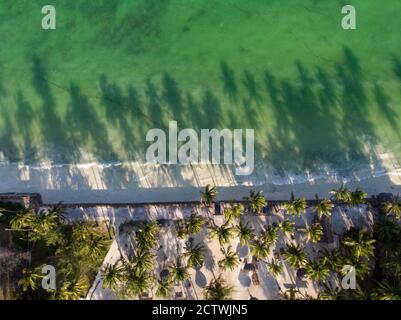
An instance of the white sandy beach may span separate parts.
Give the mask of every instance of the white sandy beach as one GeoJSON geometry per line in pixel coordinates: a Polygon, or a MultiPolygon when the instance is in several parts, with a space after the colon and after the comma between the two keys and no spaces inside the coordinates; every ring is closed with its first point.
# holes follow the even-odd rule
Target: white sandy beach
{"type": "Polygon", "coordinates": [[[397,194],[401,191],[401,166],[397,159],[389,153],[377,153],[376,158],[380,160],[369,167],[338,172],[320,168],[317,173],[303,172],[289,172],[279,175],[266,166],[255,166],[255,170],[251,176],[235,176],[233,167],[218,165],[192,165],[188,166],[174,165],[151,165],[135,162],[108,164],[95,163],[54,165],[50,163],[43,163],[39,165],[5,164],[0,165],[0,193],[15,192],[33,192],[42,194],[44,203],[50,204],[62,201],[66,203],[97,203],[101,204],[124,203],[144,203],[194,201],[199,200],[199,191],[208,184],[219,186],[219,200],[225,200],[242,199],[252,188],[262,190],[269,200],[287,199],[291,191],[310,199],[317,193],[322,196],[326,196],[329,190],[344,183],[351,187],[360,186],[370,195],[382,192],[389,192],[397,194]]]}
{"type": "MultiPolygon", "coordinates": [[[[248,300],[250,296],[263,300],[271,300],[278,299],[280,290],[284,291],[296,285],[302,293],[315,297],[318,292],[318,288],[315,282],[307,279],[299,279],[296,273],[280,255],[279,259],[284,267],[283,273],[277,276],[272,275],[267,269],[266,264],[262,262],[256,262],[257,269],[256,273],[259,279],[259,284],[255,283],[251,278],[252,273],[244,269],[245,264],[252,261],[250,250],[248,246],[240,246],[238,236],[231,239],[230,244],[241,260],[238,266],[231,270],[222,271],[218,266],[218,262],[223,256],[220,250],[221,246],[216,239],[211,240],[205,227],[202,232],[194,237],[194,242],[203,244],[206,248],[204,265],[200,270],[190,269],[190,279],[188,285],[181,284],[173,287],[173,293],[182,293],[184,299],[196,300],[203,299],[203,289],[209,282],[220,274],[234,288],[233,299],[238,300],[248,300]]],[[[208,220],[208,214],[204,207],[197,205],[178,206],[174,204],[163,206],[148,206],[132,208],[123,207],[116,209],[104,207],[82,208],[69,209],[69,216],[74,219],[92,219],[99,222],[106,221],[116,230],[116,236],[98,274],[89,291],[86,299],[93,300],[111,300],[116,299],[115,294],[109,289],[102,287],[101,270],[109,264],[113,264],[123,257],[126,259],[135,244],[132,229],[126,231],[118,232],[120,225],[124,222],[134,220],[145,220],[158,219],[164,221],[160,233],[155,274],[158,275],[169,266],[175,263],[177,257],[182,255],[185,241],[176,237],[174,225],[174,220],[188,217],[193,211],[208,220]]],[[[368,205],[363,205],[358,208],[348,208],[336,207],[330,220],[330,232],[333,237],[329,243],[320,243],[319,247],[333,248],[338,246],[339,237],[343,232],[351,227],[366,228],[370,229],[373,224],[373,217],[368,205]]],[[[299,243],[303,245],[311,258],[316,256],[316,246],[306,240],[302,230],[313,222],[314,212],[308,209],[305,215],[294,219],[296,231],[294,240],[281,235],[278,242],[272,250],[267,260],[271,260],[274,254],[291,242],[299,243]]],[[[267,225],[271,225],[288,216],[281,211],[273,215],[263,216],[244,216],[245,221],[254,229],[257,234],[267,225]]],[[[224,223],[224,217],[211,215],[218,226],[224,223]]],[[[155,300],[155,287],[149,295],[155,300]]]]}

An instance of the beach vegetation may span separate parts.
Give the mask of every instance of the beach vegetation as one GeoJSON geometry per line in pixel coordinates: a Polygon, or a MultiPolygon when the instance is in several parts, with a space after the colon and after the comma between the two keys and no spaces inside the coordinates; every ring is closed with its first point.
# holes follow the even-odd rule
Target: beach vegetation
{"type": "Polygon", "coordinates": [[[203,265],[205,258],[205,248],[203,244],[195,244],[192,242],[188,242],[185,247],[185,251],[183,255],[187,260],[187,266],[190,267],[197,269],[200,269],[203,265]]]}
{"type": "Polygon", "coordinates": [[[249,196],[244,197],[244,200],[247,201],[248,205],[248,211],[253,214],[257,215],[261,213],[263,208],[267,206],[267,201],[265,197],[263,195],[261,190],[257,192],[253,190],[251,190],[249,196]]]}
{"type": "Polygon", "coordinates": [[[231,203],[229,208],[225,209],[224,212],[224,216],[227,221],[232,222],[240,218],[243,213],[244,209],[243,205],[241,204],[239,204],[231,203]]]}
{"type": "Polygon", "coordinates": [[[229,222],[228,221],[226,222],[220,226],[218,226],[214,224],[210,227],[209,232],[210,238],[213,239],[217,238],[220,244],[220,246],[222,246],[230,242],[231,239],[234,234],[234,228],[230,226],[229,222]]]}
{"type": "Polygon", "coordinates": [[[282,262],[278,260],[274,259],[273,259],[269,262],[267,262],[267,267],[269,271],[273,276],[277,276],[281,274],[282,273],[284,269],[283,268],[282,262]]]}
{"type": "Polygon", "coordinates": [[[309,225],[306,231],[308,240],[314,243],[316,243],[320,241],[323,235],[323,228],[320,223],[315,223],[313,224],[309,225]]]}
{"type": "Polygon", "coordinates": [[[286,209],[287,214],[291,215],[295,215],[298,216],[305,212],[307,205],[305,198],[301,197],[299,198],[295,198],[294,194],[292,191],[290,200],[284,204],[284,208],[286,209]]]}
{"type": "Polygon", "coordinates": [[[319,199],[318,195],[316,193],[315,197],[317,202],[314,209],[315,209],[316,212],[319,220],[325,217],[329,217],[331,216],[334,205],[331,200],[327,199],[319,199]]]}
{"type": "Polygon", "coordinates": [[[218,263],[219,267],[224,270],[233,270],[238,266],[239,262],[238,253],[232,250],[231,245],[226,248],[222,247],[220,250],[223,255],[223,259],[219,260],[218,263]]]}
{"type": "Polygon", "coordinates": [[[216,278],[211,280],[204,290],[204,298],[207,300],[230,300],[234,291],[233,287],[228,285],[224,279],[220,276],[216,278]]]}
{"type": "Polygon", "coordinates": [[[235,228],[235,230],[238,236],[239,236],[240,244],[242,246],[249,244],[254,238],[255,237],[253,229],[250,227],[248,223],[244,223],[243,221],[240,221],[238,225],[235,228]]]}
{"type": "Polygon", "coordinates": [[[287,260],[291,267],[298,269],[306,265],[308,258],[306,253],[302,247],[298,244],[294,244],[292,243],[288,245],[287,246],[287,247],[283,254],[284,258],[287,260]]]}
{"type": "Polygon", "coordinates": [[[212,186],[208,185],[205,188],[205,190],[201,192],[201,200],[205,205],[210,207],[212,204],[216,199],[218,195],[218,192],[215,186],[211,187],[212,186]]]}

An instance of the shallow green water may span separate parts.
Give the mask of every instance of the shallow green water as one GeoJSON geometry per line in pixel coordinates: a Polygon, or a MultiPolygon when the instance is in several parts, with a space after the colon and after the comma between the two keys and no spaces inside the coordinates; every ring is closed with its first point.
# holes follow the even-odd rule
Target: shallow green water
{"type": "Polygon", "coordinates": [[[344,31],[340,26],[342,1],[242,0],[146,0],[50,1],[57,8],[57,31],[41,30],[41,1],[0,0],[0,147],[4,160],[32,163],[48,159],[60,163],[86,162],[94,158],[103,162],[136,159],[144,156],[146,132],[151,128],[165,126],[169,120],[178,120],[180,128],[254,128],[257,140],[257,156],[267,162],[286,168],[311,168],[322,162],[336,168],[373,161],[372,151],[365,148],[365,144],[385,146],[400,155],[401,75],[401,1],[353,0],[357,13],[357,31],[344,31]]]}

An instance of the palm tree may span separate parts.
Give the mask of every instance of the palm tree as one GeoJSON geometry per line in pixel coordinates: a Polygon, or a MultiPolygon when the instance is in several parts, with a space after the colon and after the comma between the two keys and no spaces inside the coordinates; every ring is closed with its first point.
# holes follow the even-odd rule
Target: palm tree
{"type": "Polygon", "coordinates": [[[313,281],[323,281],[327,279],[330,274],[330,270],[323,261],[317,261],[315,262],[309,262],[306,266],[306,272],[309,278],[313,281]]]}
{"type": "Polygon", "coordinates": [[[315,209],[319,220],[323,218],[323,217],[327,217],[331,216],[331,215],[334,205],[331,201],[332,200],[326,199],[320,200],[317,194],[316,193],[315,197],[317,201],[317,204],[315,205],[315,209]]]}
{"type": "Polygon", "coordinates": [[[183,219],[178,219],[175,224],[176,230],[176,236],[181,239],[183,239],[187,236],[188,232],[187,233],[186,225],[183,219]]]}
{"type": "Polygon", "coordinates": [[[396,219],[401,219],[401,202],[398,196],[397,196],[390,201],[385,203],[383,207],[385,212],[389,215],[392,215],[396,217],[396,219]]]}
{"type": "Polygon", "coordinates": [[[238,266],[239,262],[238,254],[235,252],[231,250],[231,246],[230,245],[227,249],[223,248],[220,249],[222,253],[224,256],[224,258],[218,261],[218,266],[224,270],[228,270],[227,269],[233,270],[238,266]]]}
{"type": "Polygon", "coordinates": [[[10,225],[12,229],[21,230],[27,228],[33,229],[31,228],[36,217],[36,216],[34,212],[30,210],[23,210],[19,212],[10,220],[10,225]]]}
{"type": "Polygon", "coordinates": [[[378,289],[379,295],[379,299],[382,300],[401,300],[401,284],[400,279],[393,279],[392,281],[385,279],[379,283],[379,287],[378,289]]]}
{"type": "Polygon", "coordinates": [[[379,222],[375,224],[375,234],[376,234],[375,238],[379,238],[377,239],[380,240],[381,244],[387,246],[391,248],[397,249],[398,245],[398,242],[393,240],[398,238],[401,233],[401,227],[397,222],[392,220],[388,218],[384,218],[379,221],[379,222]]]}
{"type": "Polygon", "coordinates": [[[46,211],[41,211],[37,214],[36,214],[31,226],[33,231],[37,234],[43,237],[45,237],[47,233],[51,232],[50,231],[55,229],[59,223],[57,214],[55,213],[49,213],[46,211]]]}
{"type": "Polygon", "coordinates": [[[254,237],[253,231],[251,227],[250,228],[248,223],[244,224],[241,220],[239,224],[235,228],[240,240],[240,246],[243,246],[250,243],[254,237]]]}
{"type": "Polygon", "coordinates": [[[358,206],[364,203],[367,196],[367,194],[363,192],[361,188],[359,187],[358,187],[354,190],[356,191],[351,192],[351,200],[350,202],[352,206],[358,206]]]}
{"type": "Polygon", "coordinates": [[[249,245],[250,245],[251,253],[257,260],[262,260],[268,257],[268,256],[270,252],[270,248],[269,246],[265,244],[265,242],[259,239],[257,239],[252,241],[251,241],[249,245]]]}
{"type": "Polygon", "coordinates": [[[286,219],[279,224],[279,228],[280,228],[284,235],[290,236],[294,234],[295,223],[292,221],[286,219]]]}
{"type": "Polygon", "coordinates": [[[267,245],[274,245],[277,240],[279,236],[279,229],[276,227],[274,227],[268,226],[261,232],[260,237],[264,242],[267,245]]]}
{"type": "Polygon", "coordinates": [[[363,256],[368,258],[374,256],[374,244],[376,240],[370,238],[368,234],[362,230],[350,229],[344,236],[342,240],[342,244],[346,246],[351,248],[354,256],[358,259],[363,256]]]}
{"type": "Polygon", "coordinates": [[[305,212],[305,211],[307,207],[307,203],[305,199],[306,198],[300,197],[302,198],[295,199],[294,194],[292,191],[290,201],[286,202],[284,206],[288,214],[293,215],[299,215],[305,212]]]}
{"type": "Polygon", "coordinates": [[[73,225],[73,230],[72,235],[74,242],[80,243],[81,242],[85,242],[89,240],[94,234],[98,234],[98,230],[95,227],[95,225],[89,222],[85,221],[78,221],[80,222],[75,222],[73,225]]]}
{"type": "Polygon", "coordinates": [[[297,245],[293,244],[289,244],[283,254],[283,255],[286,260],[287,260],[291,267],[295,268],[299,268],[307,263],[307,255],[303,248],[298,244],[297,245]]]}
{"type": "Polygon", "coordinates": [[[196,269],[201,268],[204,262],[205,256],[205,248],[203,244],[199,244],[195,245],[191,242],[186,244],[185,249],[183,256],[188,259],[187,262],[188,267],[192,267],[196,269]]]}
{"type": "Polygon", "coordinates": [[[65,217],[67,214],[65,207],[61,204],[63,203],[61,202],[56,205],[50,207],[44,210],[44,214],[52,219],[53,219],[58,223],[65,221],[65,217]]]}
{"type": "Polygon", "coordinates": [[[210,185],[208,185],[205,187],[205,191],[201,192],[202,196],[201,197],[201,202],[202,202],[208,206],[211,206],[215,199],[217,198],[218,194],[216,187],[210,187],[210,185]]]}
{"type": "Polygon", "coordinates": [[[277,276],[283,272],[283,266],[281,262],[277,260],[273,259],[271,261],[267,263],[268,270],[275,276],[277,276]]]}
{"type": "Polygon", "coordinates": [[[243,205],[239,204],[234,204],[233,202],[230,206],[230,208],[228,208],[225,210],[224,211],[224,216],[228,222],[232,222],[232,221],[240,218],[244,210],[244,209],[243,205]]]}
{"type": "Polygon", "coordinates": [[[350,203],[351,201],[351,191],[342,184],[339,189],[332,189],[330,192],[335,200],[335,201],[339,202],[350,203]]]}
{"type": "Polygon", "coordinates": [[[75,280],[65,280],[63,281],[60,289],[56,292],[55,293],[55,298],[61,300],[78,300],[84,296],[89,288],[87,279],[85,277],[81,277],[75,280]]]}
{"type": "Polygon", "coordinates": [[[171,294],[172,284],[168,279],[164,279],[162,280],[158,280],[158,285],[156,293],[156,296],[162,298],[166,298],[171,294]]]}
{"type": "Polygon", "coordinates": [[[160,228],[156,220],[154,220],[150,222],[142,223],[140,227],[136,232],[136,236],[137,246],[144,249],[148,249],[153,248],[157,245],[160,228]]]}
{"type": "Polygon", "coordinates": [[[262,191],[260,191],[256,192],[252,190],[251,189],[249,197],[244,197],[245,200],[249,202],[249,208],[251,213],[256,214],[260,214],[260,213],[265,206],[267,206],[267,202],[266,198],[262,195],[262,191]]]}
{"type": "Polygon", "coordinates": [[[107,264],[102,273],[102,281],[103,285],[105,288],[116,289],[119,281],[122,279],[123,274],[123,270],[121,266],[119,266],[119,261],[115,262],[117,263],[111,264],[107,264]]]}
{"type": "Polygon", "coordinates": [[[204,291],[204,296],[206,300],[230,300],[232,296],[233,291],[234,291],[233,287],[227,285],[225,280],[221,278],[221,274],[218,278],[214,279],[212,279],[208,286],[207,285],[204,291]]]}
{"type": "Polygon", "coordinates": [[[110,241],[107,237],[101,234],[97,233],[93,233],[87,240],[78,244],[81,246],[80,251],[84,256],[88,256],[90,259],[95,260],[103,256],[107,251],[109,249],[110,241]]]}
{"type": "Polygon", "coordinates": [[[176,263],[176,264],[170,267],[170,270],[169,275],[173,283],[178,283],[184,281],[189,278],[189,273],[187,267],[184,266],[179,258],[177,258],[176,263]]]}
{"type": "Polygon", "coordinates": [[[227,222],[220,226],[220,227],[216,225],[211,226],[210,231],[210,236],[212,239],[217,237],[221,246],[228,243],[233,235],[234,228],[233,228],[229,226],[229,222],[227,220],[227,222]]]}
{"type": "MultiPolygon", "coordinates": [[[[393,248],[389,249],[383,249],[384,253],[379,262],[379,266],[382,268],[385,273],[390,275],[396,278],[397,277],[401,277],[401,265],[399,262],[401,259],[401,252],[397,251],[397,248],[393,249],[393,248]]],[[[398,240],[395,244],[399,246],[399,241],[398,240]]]]}
{"type": "Polygon", "coordinates": [[[322,236],[323,236],[323,227],[319,224],[321,223],[313,223],[315,224],[311,224],[307,229],[307,236],[309,241],[316,243],[320,241],[322,236]]]}
{"type": "Polygon", "coordinates": [[[133,272],[128,274],[126,281],[127,288],[130,295],[137,296],[141,295],[147,292],[152,289],[153,285],[154,279],[153,275],[148,272],[144,272],[140,274],[133,272]]]}
{"type": "Polygon", "coordinates": [[[36,270],[30,270],[26,268],[25,267],[22,271],[22,277],[19,279],[18,284],[22,289],[23,292],[30,290],[35,291],[37,288],[39,279],[43,277],[34,271],[36,270]]]}
{"type": "Polygon", "coordinates": [[[138,248],[134,253],[130,260],[128,264],[131,270],[137,273],[142,273],[148,270],[153,270],[154,268],[154,263],[155,255],[152,253],[147,249],[138,248]]]}
{"type": "Polygon", "coordinates": [[[367,287],[365,283],[364,287],[363,287],[357,283],[356,286],[355,290],[345,290],[343,291],[347,291],[348,295],[344,294],[345,295],[344,300],[365,300],[363,301],[372,300],[379,300],[378,294],[377,291],[367,287]]]}
{"type": "Polygon", "coordinates": [[[196,234],[200,232],[201,231],[205,221],[204,220],[203,218],[199,216],[195,213],[193,213],[189,218],[186,225],[186,229],[188,234],[196,234]]]}
{"type": "MultiPolygon", "coordinates": [[[[368,274],[372,271],[372,264],[366,259],[360,259],[355,256],[345,257],[345,263],[346,265],[350,265],[355,269],[355,273],[358,278],[362,280],[368,274]]],[[[344,269],[340,272],[344,275],[346,275],[349,271],[348,269],[344,269]]]]}
{"type": "Polygon", "coordinates": [[[326,248],[325,247],[322,251],[322,263],[324,263],[329,269],[334,270],[338,272],[340,272],[345,264],[345,260],[338,249],[337,248],[330,250],[326,248]]]}

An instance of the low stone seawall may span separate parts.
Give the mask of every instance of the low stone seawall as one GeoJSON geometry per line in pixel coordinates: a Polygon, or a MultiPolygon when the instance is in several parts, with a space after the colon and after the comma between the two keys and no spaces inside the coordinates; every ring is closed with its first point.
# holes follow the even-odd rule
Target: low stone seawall
{"type": "MultiPolygon", "coordinates": [[[[91,203],[87,202],[65,203],[61,202],[65,208],[92,208],[97,206],[118,208],[129,207],[135,208],[136,207],[141,207],[149,205],[162,207],[166,206],[183,205],[183,204],[190,205],[199,205],[201,201],[161,201],[155,200],[157,201],[137,202],[128,202],[116,203],[112,202],[108,203],[107,202],[91,203]]],[[[33,208],[46,207],[56,205],[52,203],[44,203],[42,200],[41,194],[37,193],[0,193],[0,203],[16,203],[21,205],[25,208],[33,208]]],[[[381,193],[367,198],[366,197],[366,202],[374,206],[378,205],[383,202],[390,200],[394,196],[390,193],[381,193]]],[[[232,202],[245,204],[247,200],[222,201],[216,200],[214,203],[214,208],[215,214],[219,214],[221,212],[220,207],[229,205],[232,202]]],[[[276,206],[280,206],[290,199],[276,200],[269,200],[267,195],[268,205],[263,209],[263,213],[267,213],[276,206]]],[[[318,200],[312,199],[306,199],[308,206],[312,206],[316,204],[318,200]]]]}
{"type": "Polygon", "coordinates": [[[19,204],[25,208],[29,209],[41,207],[43,204],[41,195],[38,193],[1,193],[0,196],[0,203],[8,203],[19,204]]]}

